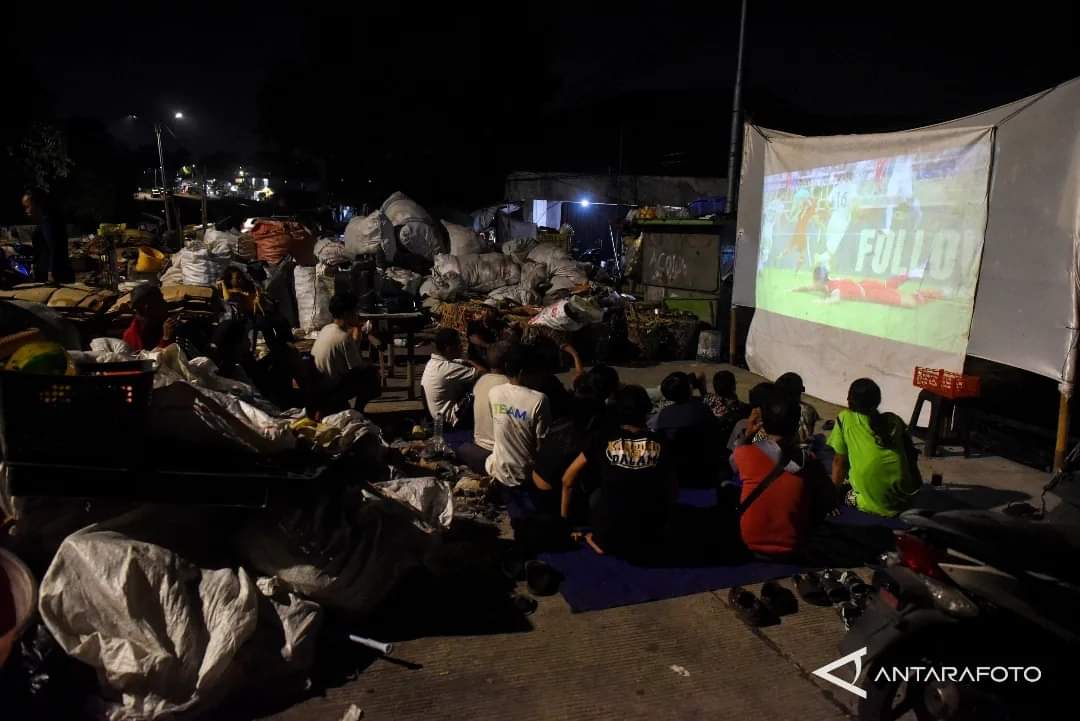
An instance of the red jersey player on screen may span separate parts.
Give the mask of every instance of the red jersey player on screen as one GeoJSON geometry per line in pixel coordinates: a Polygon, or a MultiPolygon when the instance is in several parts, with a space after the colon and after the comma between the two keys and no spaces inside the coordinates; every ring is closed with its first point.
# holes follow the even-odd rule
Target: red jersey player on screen
{"type": "Polygon", "coordinates": [[[942,295],[937,290],[921,289],[906,296],[899,288],[910,280],[907,274],[893,276],[883,281],[875,279],[854,280],[850,279],[831,279],[826,269],[820,266],[814,269],[814,281],[812,285],[795,288],[793,292],[809,292],[824,295],[831,303],[845,300],[872,303],[902,307],[917,307],[931,301],[940,299],[942,295]]]}

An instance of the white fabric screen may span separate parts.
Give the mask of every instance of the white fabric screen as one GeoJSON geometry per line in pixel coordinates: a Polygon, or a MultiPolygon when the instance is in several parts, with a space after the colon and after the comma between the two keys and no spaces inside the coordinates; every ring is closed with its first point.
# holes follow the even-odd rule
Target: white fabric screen
{"type": "Polygon", "coordinates": [[[752,369],[771,378],[791,369],[801,373],[810,393],[841,403],[853,378],[871,376],[883,387],[884,408],[906,413],[918,392],[911,384],[912,369],[919,364],[961,370],[967,345],[986,220],[986,200],[992,136],[992,128],[958,128],[886,134],[816,138],[774,137],[764,144],[761,225],[758,231],[755,304],[759,314],[751,329],[746,356],[752,369]]]}

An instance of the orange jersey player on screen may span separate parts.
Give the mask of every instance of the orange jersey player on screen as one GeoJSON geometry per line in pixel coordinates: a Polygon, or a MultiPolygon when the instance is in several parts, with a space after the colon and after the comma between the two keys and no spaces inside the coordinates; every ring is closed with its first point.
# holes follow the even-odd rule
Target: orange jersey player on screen
{"type": "Polygon", "coordinates": [[[818,266],[814,271],[814,281],[812,285],[795,288],[793,292],[819,293],[834,302],[843,300],[864,302],[903,307],[916,307],[941,298],[941,294],[935,290],[921,289],[907,296],[899,288],[909,280],[909,276],[905,274],[890,277],[883,281],[875,279],[854,280],[850,279],[831,279],[824,267],[818,266]]]}
{"type": "Polygon", "coordinates": [[[802,266],[804,259],[809,263],[810,259],[809,236],[809,227],[811,222],[816,220],[819,226],[823,224],[823,219],[827,211],[815,196],[807,188],[803,187],[798,190],[794,196],[788,217],[794,226],[789,246],[780,256],[781,260],[792,254],[796,254],[796,273],[802,266]]]}

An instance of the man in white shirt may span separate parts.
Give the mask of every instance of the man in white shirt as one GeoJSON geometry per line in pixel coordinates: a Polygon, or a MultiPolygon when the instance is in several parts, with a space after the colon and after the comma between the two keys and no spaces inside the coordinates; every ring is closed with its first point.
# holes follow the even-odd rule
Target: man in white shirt
{"type": "Polygon", "coordinates": [[[457,450],[458,459],[478,473],[486,474],[485,465],[486,460],[494,448],[494,434],[492,412],[489,400],[490,391],[494,388],[509,382],[509,378],[503,374],[505,358],[512,344],[503,340],[487,347],[484,363],[491,370],[477,380],[473,392],[473,421],[474,437],[472,442],[461,445],[457,450]]]}
{"type": "Polygon", "coordinates": [[[539,448],[551,425],[551,417],[548,401],[545,395],[520,385],[526,362],[525,348],[516,344],[507,352],[504,362],[504,370],[509,382],[490,389],[489,396],[493,425],[494,448],[486,463],[486,471],[503,485],[513,487],[529,481],[539,448]]]}
{"type": "Polygon", "coordinates": [[[361,411],[367,402],[381,394],[381,385],[377,370],[364,360],[357,342],[361,332],[359,320],[356,315],[357,297],[349,292],[340,292],[331,298],[329,309],[334,320],[321,329],[312,348],[312,357],[320,379],[319,407],[323,413],[327,414],[347,409],[354,398],[356,408],[361,411]]]}
{"type": "Polygon", "coordinates": [[[446,430],[457,427],[472,420],[471,412],[472,392],[474,383],[481,374],[481,370],[474,364],[461,360],[462,355],[461,340],[456,330],[449,328],[440,328],[435,335],[435,351],[426,365],[421,380],[421,385],[425,395],[428,411],[434,419],[442,416],[446,430]]]}

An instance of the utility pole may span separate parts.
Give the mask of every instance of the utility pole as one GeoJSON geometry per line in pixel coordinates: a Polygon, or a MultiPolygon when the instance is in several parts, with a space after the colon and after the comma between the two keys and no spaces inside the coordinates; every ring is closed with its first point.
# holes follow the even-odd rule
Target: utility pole
{"type": "Polygon", "coordinates": [[[154,124],[154,129],[159,157],[159,161],[162,183],[162,191],[166,223],[166,230],[172,231],[172,223],[169,199],[169,188],[166,176],[164,160],[162,137],[162,125],[159,121],[154,124]]]}
{"type": "Polygon", "coordinates": [[[729,147],[729,156],[726,205],[726,213],[730,215],[735,209],[736,179],[736,168],[739,146],[741,88],[746,12],[747,5],[746,0],[742,0],[741,7],[739,37],[737,63],[731,121],[731,131],[729,147]]]}
{"type": "Polygon", "coordinates": [[[201,218],[204,234],[207,226],[207,189],[205,164],[200,164],[199,168],[201,180],[201,218]]]}

